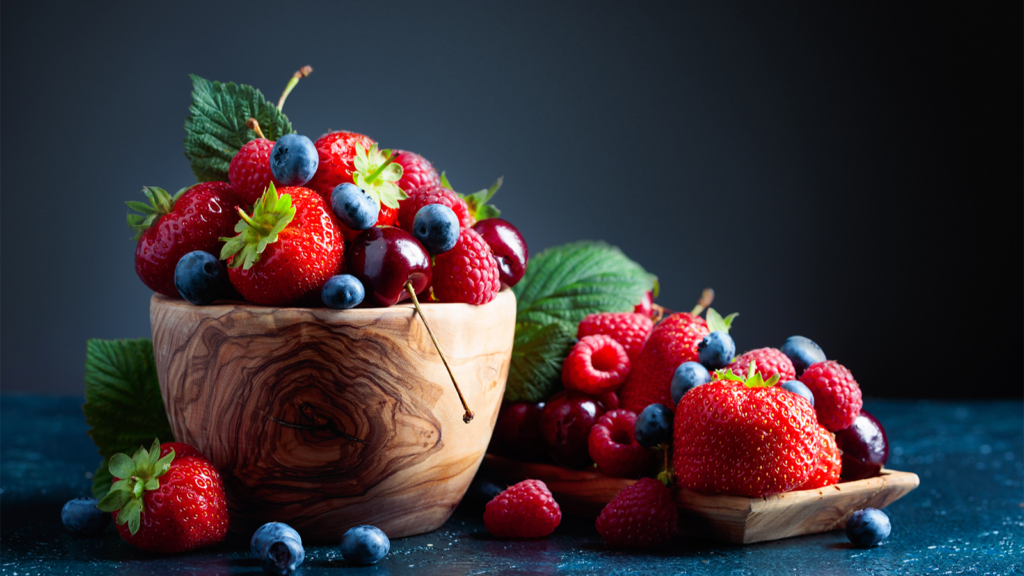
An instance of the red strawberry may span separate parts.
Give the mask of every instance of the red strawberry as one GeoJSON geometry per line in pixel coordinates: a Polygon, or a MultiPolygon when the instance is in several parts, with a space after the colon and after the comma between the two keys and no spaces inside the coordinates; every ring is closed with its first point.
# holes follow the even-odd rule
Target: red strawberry
{"type": "Polygon", "coordinates": [[[310,189],[299,187],[280,188],[281,197],[272,183],[268,190],[256,204],[252,216],[245,216],[235,229],[239,234],[226,242],[220,256],[229,262],[228,274],[231,283],[247,301],[259,304],[283,306],[310,301],[318,297],[320,287],[332,276],[339,272],[343,263],[344,244],[339,226],[330,208],[324,200],[310,189]]]}
{"type": "Polygon", "coordinates": [[[665,485],[653,478],[642,478],[635,483],[619,492],[602,511],[596,522],[596,528],[607,544],[632,549],[650,549],[659,547],[667,542],[678,530],[678,509],[665,485]]]}
{"type": "Polygon", "coordinates": [[[270,154],[275,142],[262,138],[257,138],[243,145],[239,151],[232,159],[229,166],[229,180],[236,191],[239,198],[246,207],[253,205],[263,194],[272,181],[277,186],[282,186],[272,175],[270,167],[270,154]]]}
{"type": "Polygon", "coordinates": [[[842,453],[839,449],[834,435],[823,427],[818,426],[817,431],[818,437],[816,442],[818,451],[814,468],[809,478],[795,490],[807,490],[820,488],[836,484],[839,480],[842,466],[841,457],[842,453]]]}
{"type": "Polygon", "coordinates": [[[400,201],[400,205],[398,217],[398,226],[408,232],[412,233],[412,227],[415,216],[419,209],[429,204],[441,204],[452,209],[459,220],[461,230],[470,229],[475,222],[471,216],[466,202],[450,189],[435,185],[428,185],[409,193],[409,198],[400,201]]]}
{"type": "Polygon", "coordinates": [[[653,456],[652,451],[639,445],[634,437],[637,415],[629,410],[614,409],[605,413],[591,429],[588,439],[588,452],[601,472],[610,476],[626,478],[637,478],[650,466],[653,456]]]}
{"type": "Polygon", "coordinates": [[[863,406],[862,393],[851,372],[836,361],[827,360],[813,364],[801,375],[800,381],[811,390],[814,396],[817,415],[819,423],[830,431],[836,432],[850,427],[859,414],[863,406]]]}
{"type": "Polygon", "coordinates": [[[436,256],[433,271],[433,294],[440,302],[459,302],[480,305],[490,302],[500,289],[499,271],[489,246],[477,232],[471,228],[464,228],[454,249],[436,256]]]}
{"type": "Polygon", "coordinates": [[[579,391],[587,394],[598,395],[616,390],[622,383],[629,371],[630,363],[624,348],[609,335],[593,335],[580,338],[563,363],[562,380],[566,388],[579,391]]]}
{"type": "Polygon", "coordinates": [[[486,506],[483,519],[487,530],[495,536],[505,538],[538,538],[550,535],[560,523],[561,513],[559,506],[545,484],[539,480],[525,480],[510,487],[493,498],[486,506]]]}
{"type": "Polygon", "coordinates": [[[128,202],[129,207],[143,214],[128,214],[128,224],[136,233],[135,269],[139,277],[148,288],[175,299],[181,297],[174,285],[174,271],[179,259],[190,251],[201,250],[216,255],[221,250],[222,237],[230,235],[239,218],[235,205],[238,201],[234,189],[226,182],[206,182],[191,187],[176,194],[173,198],[164,190],[156,187],[147,187],[142,190],[152,205],[139,202],[128,202]]]}
{"type": "Polygon", "coordinates": [[[401,189],[408,193],[426,186],[441,186],[440,177],[430,161],[418,154],[397,149],[393,151],[397,156],[396,162],[403,166],[403,175],[397,184],[401,189]]]}
{"type": "Polygon", "coordinates": [[[619,392],[622,407],[638,413],[650,404],[659,403],[669,406],[673,406],[670,389],[672,375],[679,365],[688,361],[697,361],[697,345],[709,332],[706,321],[702,318],[691,313],[684,312],[671,315],[654,327],[648,340],[633,366],[627,379],[619,392]]]}
{"type": "Polygon", "coordinates": [[[314,144],[319,156],[319,163],[316,173],[306,186],[316,192],[329,203],[331,194],[336,186],[346,182],[353,183],[353,174],[356,170],[355,161],[357,153],[356,144],[361,145],[364,150],[369,150],[375,143],[372,139],[361,134],[345,131],[338,131],[326,134],[318,139],[314,144]]]}
{"type": "Polygon", "coordinates": [[[214,466],[194,448],[185,444],[154,442],[150,450],[141,447],[131,459],[126,454],[116,454],[110,459],[109,470],[115,479],[110,491],[98,505],[101,510],[112,512],[118,530],[125,541],[142,550],[157,553],[180,553],[216,544],[226,537],[229,519],[222,481],[214,466]]]}
{"type": "Polygon", "coordinates": [[[631,361],[635,362],[643,348],[653,328],[653,323],[648,315],[636,313],[602,313],[587,315],[578,325],[577,338],[598,334],[602,334],[610,336],[623,346],[631,361]]]}
{"type": "Polygon", "coordinates": [[[760,373],[763,379],[767,380],[773,376],[778,374],[780,383],[795,380],[795,369],[790,359],[778,349],[772,348],[762,348],[749,351],[736,358],[727,366],[734,374],[747,376],[752,362],[755,367],[755,372],[760,373]]]}
{"type": "Polygon", "coordinates": [[[673,466],[678,485],[696,491],[754,497],[760,497],[791,490],[807,481],[816,464],[819,435],[814,410],[807,401],[775,385],[778,380],[773,377],[766,384],[759,373],[744,381],[730,371],[723,374],[726,379],[695,387],[684,395],[676,408],[674,420],[673,466]]]}

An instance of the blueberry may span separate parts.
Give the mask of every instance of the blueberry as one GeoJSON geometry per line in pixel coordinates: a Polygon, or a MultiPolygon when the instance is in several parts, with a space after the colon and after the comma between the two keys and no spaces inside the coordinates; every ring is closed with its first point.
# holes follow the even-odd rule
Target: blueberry
{"type": "Polygon", "coordinates": [[[347,274],[332,276],[321,288],[321,300],[326,306],[336,309],[350,309],[360,304],[365,296],[365,289],[362,283],[354,276],[347,274]]]}
{"type": "Polygon", "coordinates": [[[285,576],[294,572],[303,563],[305,554],[300,535],[292,528],[285,523],[272,522],[263,525],[255,532],[251,540],[250,545],[253,555],[259,558],[261,565],[265,572],[281,576],[285,576]]]}
{"type": "Polygon", "coordinates": [[[873,508],[866,508],[855,512],[847,519],[846,533],[849,540],[857,546],[868,547],[876,546],[887,538],[891,531],[891,524],[887,515],[880,510],[873,508]]]}
{"type": "Polygon", "coordinates": [[[668,407],[662,404],[654,403],[644,408],[637,418],[634,431],[636,440],[640,445],[646,448],[651,448],[660,444],[670,442],[673,428],[673,413],[668,407]]]}
{"type": "Polygon", "coordinates": [[[84,497],[68,501],[64,506],[61,512],[61,519],[66,528],[74,534],[83,536],[99,534],[111,521],[112,515],[97,508],[98,500],[84,497]]]}
{"type": "Polygon", "coordinates": [[[809,401],[812,407],[814,406],[814,397],[812,392],[801,381],[793,380],[781,384],[781,388],[795,394],[803,397],[809,401]]]}
{"type": "Polygon", "coordinates": [[[333,212],[344,225],[353,230],[363,230],[373,227],[376,223],[379,216],[380,207],[377,200],[353,184],[349,183],[343,183],[334,188],[331,195],[331,204],[333,212]]]}
{"type": "Polygon", "coordinates": [[[175,268],[174,281],[176,289],[184,299],[195,305],[202,305],[209,304],[222,297],[228,292],[230,284],[225,267],[216,257],[204,251],[197,250],[187,254],[180,259],[175,268]]]}
{"type": "Polygon", "coordinates": [[[814,341],[802,336],[791,336],[786,341],[781,348],[781,351],[790,359],[794,366],[797,376],[801,375],[810,365],[827,360],[826,356],[820,347],[814,341]]]}
{"type": "Polygon", "coordinates": [[[429,204],[420,209],[415,216],[412,231],[413,235],[424,247],[431,254],[440,254],[451,250],[457,243],[460,232],[460,225],[457,217],[452,209],[441,204],[429,204]]]}
{"type": "Polygon", "coordinates": [[[319,162],[319,156],[312,141],[308,137],[297,134],[287,134],[278,139],[271,150],[270,159],[270,166],[272,174],[276,180],[285,186],[302,186],[312,179],[317,170],[319,162]]]}
{"type": "Polygon", "coordinates": [[[344,534],[340,546],[343,557],[351,563],[362,565],[375,564],[389,553],[390,547],[390,541],[383,531],[373,526],[367,525],[361,525],[350,529],[344,534]]]}
{"type": "Polygon", "coordinates": [[[699,363],[690,361],[682,364],[675,370],[671,382],[671,393],[674,404],[678,404],[683,395],[693,388],[711,382],[711,376],[707,369],[699,363]]]}
{"type": "Polygon", "coordinates": [[[700,363],[711,370],[723,368],[731,362],[736,352],[736,347],[732,337],[723,331],[715,331],[704,337],[698,345],[698,358],[700,363]]]}

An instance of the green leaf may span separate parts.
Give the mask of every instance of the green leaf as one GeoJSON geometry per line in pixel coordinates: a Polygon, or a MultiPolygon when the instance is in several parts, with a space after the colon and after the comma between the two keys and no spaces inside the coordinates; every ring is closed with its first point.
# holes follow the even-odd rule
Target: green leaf
{"type": "Polygon", "coordinates": [[[186,137],[184,141],[185,153],[199,182],[212,181],[227,181],[230,161],[243,145],[257,136],[246,124],[249,118],[256,118],[266,138],[273,141],[293,131],[290,121],[255,88],[242,84],[213,82],[190,74],[193,83],[192,100],[185,123],[186,137]]]}
{"type": "Polygon", "coordinates": [[[446,176],[446,174],[443,170],[440,176],[440,181],[443,187],[449,189],[449,190],[453,190],[452,186],[446,176]]]}
{"type": "Polygon", "coordinates": [[[486,203],[495,195],[500,188],[503,182],[503,177],[499,177],[495,183],[488,188],[469,195],[460,195],[465,201],[471,215],[478,221],[490,218],[495,218],[500,216],[500,210],[493,206],[486,203]]]}
{"type": "Polygon", "coordinates": [[[517,323],[507,386],[504,399],[511,401],[540,401],[547,398],[561,387],[561,374],[563,360],[572,347],[575,334],[559,324],[542,325],[531,323],[517,323]]]}
{"type": "Polygon", "coordinates": [[[154,437],[173,438],[163,405],[151,342],[147,339],[129,340],[93,340],[87,342],[85,389],[86,402],[83,408],[87,424],[91,427],[89,433],[104,458],[109,460],[116,453],[134,453],[139,447],[149,444],[154,437]]]}
{"type": "Polygon", "coordinates": [[[130,496],[125,490],[111,490],[98,502],[97,507],[101,510],[107,512],[113,512],[118,510],[126,503],[130,496]]]}
{"type": "Polygon", "coordinates": [[[92,491],[93,499],[102,500],[110,490],[113,478],[109,471],[107,462],[103,461],[94,473],[93,478],[92,491]]]}
{"type": "Polygon", "coordinates": [[[123,453],[117,453],[109,461],[108,469],[113,477],[121,479],[126,479],[130,477],[135,469],[137,463],[123,453]]]}

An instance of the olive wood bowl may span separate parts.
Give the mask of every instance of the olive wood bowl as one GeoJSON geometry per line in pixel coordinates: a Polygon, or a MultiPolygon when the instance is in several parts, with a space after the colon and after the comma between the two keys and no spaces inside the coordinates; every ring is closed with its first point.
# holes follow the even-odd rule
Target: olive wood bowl
{"type": "Polygon", "coordinates": [[[265,522],[286,522],[311,541],[338,541],[351,526],[373,524],[393,538],[425,533],[443,525],[463,497],[483,458],[497,418],[511,358],[516,310],[515,296],[506,287],[487,305],[427,303],[421,306],[476,418],[464,424],[464,411],[449,376],[412,304],[340,311],[323,308],[275,308],[228,301],[202,307],[154,294],[150,309],[155,357],[162,396],[175,439],[194,446],[209,458],[223,477],[233,531],[248,535],[265,522]]]}

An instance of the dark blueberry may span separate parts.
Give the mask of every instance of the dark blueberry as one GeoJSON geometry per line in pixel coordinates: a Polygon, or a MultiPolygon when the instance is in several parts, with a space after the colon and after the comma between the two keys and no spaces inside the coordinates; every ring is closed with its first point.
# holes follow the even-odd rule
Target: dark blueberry
{"type": "Polygon", "coordinates": [[[781,348],[781,351],[790,359],[794,366],[797,376],[800,376],[810,365],[827,360],[826,356],[820,347],[814,341],[802,336],[791,336],[786,341],[781,348]]]}
{"type": "Polygon", "coordinates": [[[489,502],[503,491],[507,486],[500,485],[492,479],[478,474],[473,480],[467,493],[466,497],[482,506],[489,502]]]}
{"type": "Polygon", "coordinates": [[[344,534],[340,546],[342,555],[347,561],[359,565],[367,565],[374,564],[386,556],[390,549],[390,541],[383,531],[373,526],[367,525],[361,525],[350,529],[344,534]]]}
{"type": "Polygon", "coordinates": [[[98,500],[84,497],[68,501],[64,506],[61,512],[61,519],[66,528],[74,534],[85,536],[98,534],[111,522],[112,514],[108,512],[103,512],[97,508],[98,500]]]}
{"type": "Polygon", "coordinates": [[[682,364],[675,370],[671,382],[671,393],[673,401],[677,405],[684,394],[697,386],[711,382],[711,376],[707,369],[699,363],[690,361],[682,364]]]}
{"type": "Polygon", "coordinates": [[[363,190],[350,183],[343,183],[334,188],[331,195],[331,204],[333,212],[346,227],[357,231],[367,229],[375,225],[379,216],[380,207],[378,201],[363,190]]]}
{"type": "Polygon", "coordinates": [[[713,370],[723,368],[731,362],[736,352],[736,347],[732,337],[723,331],[715,331],[704,337],[698,345],[698,356],[699,362],[707,368],[713,370]]]}
{"type": "Polygon", "coordinates": [[[274,522],[262,525],[254,534],[250,543],[251,552],[260,560],[261,566],[266,573],[285,576],[295,571],[304,560],[304,550],[299,534],[287,524],[274,522]]]}
{"type": "Polygon", "coordinates": [[[415,216],[412,231],[413,235],[424,247],[430,254],[437,255],[451,250],[457,243],[460,232],[460,225],[457,217],[452,209],[441,204],[429,204],[420,209],[415,216]]]}
{"type": "Polygon", "coordinates": [[[646,448],[651,448],[657,445],[670,442],[673,428],[673,413],[668,407],[662,404],[655,403],[644,408],[637,418],[634,431],[636,440],[640,445],[646,448]]]}
{"type": "Polygon", "coordinates": [[[230,290],[230,282],[224,265],[215,256],[203,251],[193,251],[182,257],[176,265],[174,277],[175,286],[182,297],[189,302],[195,305],[204,305],[209,304],[222,297],[230,290]]]}
{"type": "Polygon", "coordinates": [[[891,531],[891,524],[887,515],[880,510],[873,508],[867,508],[854,512],[847,521],[846,532],[848,539],[857,546],[866,547],[876,546],[887,538],[891,531]]]}
{"type": "Polygon", "coordinates": [[[287,134],[278,139],[271,150],[270,159],[270,166],[272,174],[276,180],[285,186],[303,186],[315,175],[319,162],[319,155],[313,143],[308,137],[297,134],[287,134]]]}
{"type": "Polygon", "coordinates": [[[343,274],[331,277],[321,289],[321,300],[326,306],[336,309],[349,309],[361,304],[365,296],[365,289],[362,283],[352,275],[343,274]]]}
{"type": "Polygon", "coordinates": [[[795,380],[784,382],[780,387],[783,389],[803,397],[809,401],[812,407],[814,406],[814,397],[812,392],[802,382],[795,380]]]}

